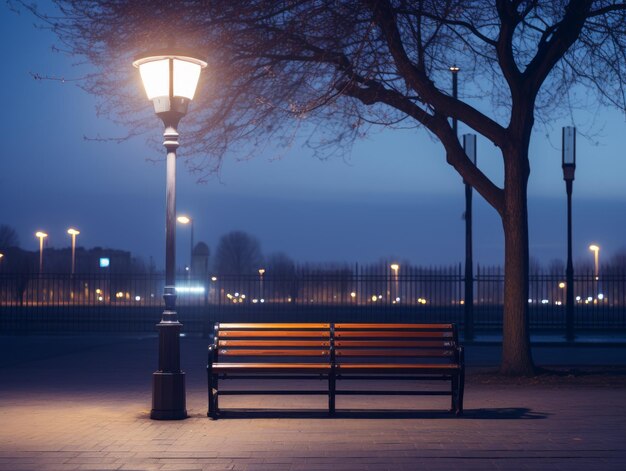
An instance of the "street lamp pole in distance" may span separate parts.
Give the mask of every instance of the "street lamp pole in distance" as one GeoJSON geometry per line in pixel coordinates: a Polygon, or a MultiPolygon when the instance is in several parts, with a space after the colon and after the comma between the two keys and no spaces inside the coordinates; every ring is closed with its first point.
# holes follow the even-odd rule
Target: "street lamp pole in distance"
{"type": "MultiPolygon", "coordinates": [[[[464,321],[464,337],[466,341],[470,341],[474,339],[474,322],[473,309],[474,305],[473,276],[473,239],[472,192],[472,186],[466,183],[465,186],[465,200],[466,204],[465,215],[465,264],[464,321]]],[[[476,167],[477,161],[476,134],[463,134],[463,147],[467,156],[476,167]]]]}
{"type": "Polygon", "coordinates": [[[73,276],[75,273],[75,258],[76,240],[76,236],[80,234],[80,233],[81,232],[74,228],[70,228],[66,231],[71,237],[72,244],[71,247],[71,275],[73,276]]]}
{"type": "Polygon", "coordinates": [[[595,244],[591,244],[588,249],[594,252],[594,270],[595,290],[595,294],[596,300],[600,294],[599,277],[599,253],[600,249],[599,245],[595,244]]]}
{"type": "Polygon", "coordinates": [[[263,280],[264,274],[266,270],[263,268],[259,268],[258,271],[260,279],[259,277],[259,279],[260,287],[259,285],[260,291],[260,298],[261,302],[264,302],[264,297],[263,280]]]}
{"type": "Polygon", "coordinates": [[[567,204],[567,254],[566,277],[566,341],[573,341],[575,337],[574,332],[574,288],[573,271],[572,248],[572,198],[573,182],[575,177],[576,159],[576,147],[575,142],[576,128],[569,126],[562,128],[562,165],[564,180],[566,184],[567,204]]]}
{"type": "Polygon", "coordinates": [[[178,222],[185,225],[190,224],[190,257],[188,275],[189,281],[191,278],[192,267],[193,259],[194,237],[194,219],[186,215],[182,215],[177,217],[178,222]]]}
{"type": "Polygon", "coordinates": [[[34,234],[39,240],[39,273],[41,276],[43,269],[43,251],[44,239],[48,237],[48,234],[42,231],[38,231],[34,234]]]}

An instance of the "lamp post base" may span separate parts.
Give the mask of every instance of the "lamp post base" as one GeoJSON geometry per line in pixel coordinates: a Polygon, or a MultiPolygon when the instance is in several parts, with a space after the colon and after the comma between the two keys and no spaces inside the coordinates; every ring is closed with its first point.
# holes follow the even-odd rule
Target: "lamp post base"
{"type": "Polygon", "coordinates": [[[153,394],[152,409],[150,414],[150,418],[156,420],[181,420],[187,418],[185,391],[185,372],[179,372],[175,373],[158,371],[153,374],[153,394]]]}
{"type": "Polygon", "coordinates": [[[167,286],[165,290],[166,309],[163,313],[161,322],[157,326],[159,333],[159,366],[157,371],[153,373],[152,408],[150,418],[157,420],[178,420],[187,418],[185,386],[185,373],[180,370],[180,333],[182,325],[177,320],[177,315],[173,308],[175,300],[174,288],[167,286]]]}

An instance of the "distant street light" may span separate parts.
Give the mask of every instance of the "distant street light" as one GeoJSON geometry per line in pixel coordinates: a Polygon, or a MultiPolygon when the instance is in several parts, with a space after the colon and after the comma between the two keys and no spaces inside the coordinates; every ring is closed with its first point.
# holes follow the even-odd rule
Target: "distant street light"
{"type": "Polygon", "coordinates": [[[260,297],[262,301],[264,299],[263,286],[263,276],[266,270],[263,268],[259,268],[258,272],[260,277],[260,297]]]}
{"type": "Polygon", "coordinates": [[[562,132],[562,166],[564,179],[566,184],[567,204],[567,254],[566,277],[566,338],[569,342],[574,340],[574,291],[573,272],[572,249],[572,193],[576,164],[576,150],[575,141],[576,131],[575,127],[563,127],[562,132]]]}
{"type": "Polygon", "coordinates": [[[71,248],[72,246],[71,257],[71,275],[74,275],[75,271],[75,256],[76,240],[76,236],[80,234],[80,233],[81,232],[74,228],[70,228],[66,231],[71,237],[72,243],[71,248]]]}
{"type": "MultiPolygon", "coordinates": [[[[472,340],[474,335],[473,330],[473,269],[472,238],[472,188],[470,184],[464,181],[465,187],[465,250],[464,302],[464,334],[465,340],[472,340]]],[[[463,136],[463,146],[467,156],[476,165],[476,136],[472,134],[467,134],[463,136]]],[[[458,74],[461,68],[453,64],[449,69],[452,75],[452,94],[455,101],[458,97],[458,74]]],[[[454,117],[452,119],[454,136],[458,136],[458,119],[454,117]]]]}
{"type": "Polygon", "coordinates": [[[182,324],[178,321],[176,310],[175,267],[175,235],[176,213],[175,196],[176,149],[179,145],[177,127],[181,118],[187,113],[189,102],[193,99],[202,69],[207,66],[206,62],[196,58],[194,54],[169,50],[143,55],[132,63],[139,70],[148,99],[153,101],[155,112],[162,120],[165,127],[164,135],[164,146],[167,150],[166,171],[166,270],[164,294],[165,308],[158,326],[159,334],[159,368],[153,375],[153,389],[151,419],[172,420],[187,418],[184,372],[180,371],[180,332],[182,324]]]}
{"type": "Polygon", "coordinates": [[[192,266],[193,260],[194,236],[194,229],[193,220],[190,216],[182,215],[177,217],[178,222],[185,225],[190,224],[190,258],[188,274],[189,279],[191,279],[192,266]]]}
{"type": "Polygon", "coordinates": [[[39,261],[39,273],[40,275],[43,271],[43,249],[44,239],[48,237],[48,234],[42,231],[37,231],[35,234],[36,237],[39,238],[39,250],[40,254],[39,261]]]}
{"type": "Polygon", "coordinates": [[[593,244],[589,246],[589,250],[593,252],[594,252],[594,272],[595,280],[598,281],[599,279],[599,254],[600,248],[597,244],[593,244]]]}
{"type": "Polygon", "coordinates": [[[390,268],[394,271],[394,275],[395,295],[394,297],[397,303],[400,297],[399,294],[398,278],[399,264],[395,263],[390,265],[390,268]]]}
{"type": "MultiPolygon", "coordinates": [[[[464,334],[465,340],[472,340],[474,337],[474,325],[473,310],[474,306],[473,275],[473,231],[472,227],[473,223],[472,208],[472,186],[465,182],[465,201],[466,205],[465,214],[465,261],[464,306],[464,334]]],[[[474,165],[477,166],[477,157],[476,134],[463,134],[463,147],[467,156],[474,165]]]]}

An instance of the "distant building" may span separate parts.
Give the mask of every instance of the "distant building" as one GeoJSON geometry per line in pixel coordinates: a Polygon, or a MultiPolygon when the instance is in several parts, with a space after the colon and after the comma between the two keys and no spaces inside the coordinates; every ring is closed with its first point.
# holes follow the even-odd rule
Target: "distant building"
{"type": "MultiPolygon", "coordinates": [[[[97,247],[88,250],[77,246],[75,254],[75,274],[95,274],[99,273],[118,274],[131,274],[145,270],[141,264],[135,262],[128,251],[97,247]]],[[[13,248],[4,252],[6,252],[0,265],[0,272],[7,273],[39,272],[39,251],[26,251],[21,249],[13,248]]],[[[43,273],[54,274],[66,274],[71,272],[71,248],[45,248],[43,252],[43,273]]]]}
{"type": "Polygon", "coordinates": [[[209,269],[209,259],[210,251],[208,246],[203,242],[198,242],[194,247],[192,255],[192,276],[195,278],[204,278],[208,275],[209,269]]]}

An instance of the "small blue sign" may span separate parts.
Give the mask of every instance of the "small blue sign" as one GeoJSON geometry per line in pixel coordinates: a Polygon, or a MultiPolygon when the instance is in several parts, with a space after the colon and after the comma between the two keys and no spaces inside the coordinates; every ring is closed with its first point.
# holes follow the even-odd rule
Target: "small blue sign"
{"type": "Polygon", "coordinates": [[[102,269],[103,268],[109,267],[110,263],[110,259],[106,257],[104,257],[99,259],[99,265],[102,269]]]}

